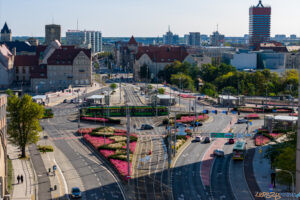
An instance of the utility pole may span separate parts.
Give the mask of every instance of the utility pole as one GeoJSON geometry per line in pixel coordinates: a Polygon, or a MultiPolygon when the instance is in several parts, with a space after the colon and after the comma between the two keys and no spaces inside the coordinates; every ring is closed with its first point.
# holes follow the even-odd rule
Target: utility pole
{"type": "Polygon", "coordinates": [[[191,108],[191,102],[189,98],[189,117],[191,114],[191,110],[190,112],[191,108]]]}
{"type": "Polygon", "coordinates": [[[175,128],[174,137],[174,148],[173,155],[175,158],[176,152],[176,144],[177,140],[176,136],[177,132],[177,122],[176,124],[177,116],[176,117],[177,114],[175,110],[175,119],[174,124],[175,128]]]}
{"type": "MultiPolygon", "coordinates": [[[[126,96],[126,109],[127,125],[127,153],[128,169],[128,177],[129,179],[130,177],[130,161],[129,152],[130,136],[130,113],[129,108],[127,102],[127,93],[126,96]]],[[[129,182],[130,184],[129,180],[128,178],[128,184],[129,182]]]]}
{"type": "Polygon", "coordinates": [[[193,124],[193,132],[195,132],[196,120],[196,112],[197,114],[196,109],[196,99],[195,97],[194,106],[194,111],[193,124]]]}
{"type": "MultiPolygon", "coordinates": [[[[299,193],[300,191],[300,114],[298,111],[298,123],[297,140],[296,157],[296,193],[299,193]]],[[[300,87],[298,87],[298,98],[299,100],[300,98],[300,87]]],[[[298,110],[300,110],[300,101],[298,100],[298,110]]],[[[299,73],[299,77],[300,79],[300,75],[299,73]]]]}
{"type": "Polygon", "coordinates": [[[120,105],[121,103],[121,76],[119,79],[119,83],[120,97],[120,105]]]}
{"type": "MultiPolygon", "coordinates": [[[[80,112],[79,99],[79,93],[77,93],[78,95],[78,130],[80,127],[80,112]]],[[[81,134],[81,136],[82,136],[82,135],[81,134]]]]}

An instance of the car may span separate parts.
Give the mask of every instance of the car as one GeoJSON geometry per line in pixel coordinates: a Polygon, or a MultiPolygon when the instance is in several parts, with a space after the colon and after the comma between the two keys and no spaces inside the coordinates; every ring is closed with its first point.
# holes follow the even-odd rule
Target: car
{"type": "Polygon", "coordinates": [[[244,123],[248,123],[248,120],[246,119],[239,118],[241,119],[238,119],[237,123],[240,124],[244,123]]]}
{"type": "Polygon", "coordinates": [[[205,143],[210,143],[210,137],[205,137],[204,142],[205,143]]]}
{"type": "Polygon", "coordinates": [[[71,98],[70,103],[74,103],[75,102],[73,98],[72,100],[71,98]]]}
{"type": "Polygon", "coordinates": [[[201,137],[200,136],[196,136],[195,138],[195,142],[201,142],[201,137]]]}
{"type": "Polygon", "coordinates": [[[79,188],[77,187],[73,187],[71,191],[71,198],[73,199],[77,198],[81,198],[81,192],[79,188]]]}
{"type": "Polygon", "coordinates": [[[228,144],[234,144],[235,142],[236,141],[232,138],[231,137],[228,141],[228,144]]]}
{"type": "Polygon", "coordinates": [[[64,98],[63,103],[67,103],[67,99],[65,99],[64,98]]]}
{"type": "Polygon", "coordinates": [[[215,156],[220,156],[220,157],[224,156],[224,151],[221,149],[215,149],[213,153],[215,156]]]}
{"type": "Polygon", "coordinates": [[[152,130],[153,128],[154,127],[148,124],[142,124],[140,129],[143,130],[152,130]]]}

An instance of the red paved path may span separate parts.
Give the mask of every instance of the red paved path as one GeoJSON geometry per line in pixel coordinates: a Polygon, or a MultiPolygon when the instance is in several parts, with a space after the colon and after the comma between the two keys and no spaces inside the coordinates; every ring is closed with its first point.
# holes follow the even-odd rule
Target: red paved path
{"type": "MultiPolygon", "coordinates": [[[[214,159],[213,152],[215,149],[221,149],[227,141],[227,139],[222,138],[218,138],[211,144],[209,148],[205,153],[205,154],[202,159],[201,164],[201,172],[200,172],[203,185],[206,186],[210,186],[210,173],[213,163],[214,159]]],[[[232,123],[227,126],[222,132],[227,133],[225,132],[229,132],[230,128],[235,124],[237,120],[236,116],[233,116],[232,120],[231,121],[232,123]]]]}

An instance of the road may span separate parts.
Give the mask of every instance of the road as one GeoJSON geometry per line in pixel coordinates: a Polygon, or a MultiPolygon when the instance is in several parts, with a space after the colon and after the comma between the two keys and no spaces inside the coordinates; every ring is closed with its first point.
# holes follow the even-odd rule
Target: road
{"type": "MultiPolygon", "coordinates": [[[[200,175],[201,161],[205,151],[209,148],[210,144],[194,143],[192,142],[182,153],[178,159],[173,170],[172,175],[172,180],[173,193],[174,199],[201,199],[205,200],[210,198],[210,192],[209,188],[205,188],[202,183],[200,175]]],[[[231,117],[227,115],[220,114],[218,115],[210,115],[214,118],[210,123],[204,124],[200,129],[202,133],[201,135],[206,136],[211,132],[220,132],[230,123],[231,117]]]]}
{"type": "MultiPolygon", "coordinates": [[[[77,121],[70,120],[70,115],[78,113],[78,111],[74,104],[61,104],[52,108],[55,116],[53,119],[42,120],[41,124],[44,128],[45,131],[58,149],[62,152],[62,156],[68,160],[60,159],[60,155],[57,155],[57,162],[66,178],[66,181],[70,192],[71,188],[77,186],[83,191],[82,195],[83,199],[93,200],[104,199],[126,199],[123,190],[122,185],[116,176],[111,172],[100,158],[91,150],[85,145],[83,140],[76,137],[75,133],[78,127],[77,121]],[[69,173],[71,170],[72,174],[69,173]]],[[[96,94],[101,92],[105,89],[102,89],[91,93],[88,95],[96,94]]],[[[82,126],[91,127],[91,124],[82,124],[82,126]]]]}

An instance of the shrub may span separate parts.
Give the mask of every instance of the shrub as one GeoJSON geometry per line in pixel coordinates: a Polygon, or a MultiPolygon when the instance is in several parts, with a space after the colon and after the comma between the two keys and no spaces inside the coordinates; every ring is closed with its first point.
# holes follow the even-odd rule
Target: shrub
{"type": "Polygon", "coordinates": [[[53,146],[49,145],[45,146],[47,145],[44,146],[40,145],[38,145],[38,149],[39,151],[44,153],[47,152],[53,152],[54,150],[53,146]]]}

